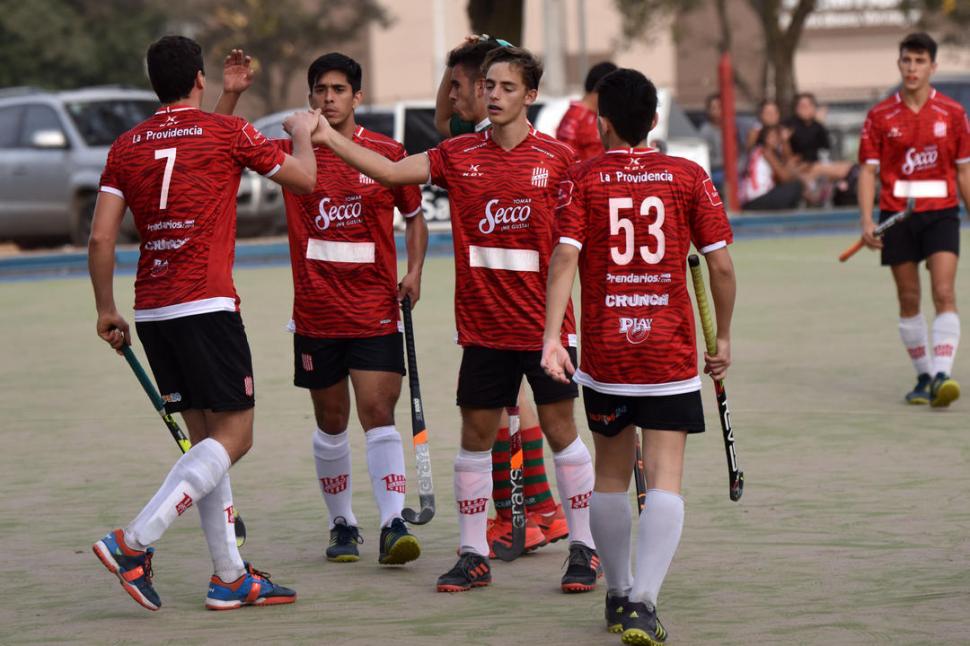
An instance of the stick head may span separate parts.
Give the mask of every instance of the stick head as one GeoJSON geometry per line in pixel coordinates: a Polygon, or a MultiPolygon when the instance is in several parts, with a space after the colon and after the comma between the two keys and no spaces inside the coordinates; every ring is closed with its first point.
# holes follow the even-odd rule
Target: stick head
{"type": "Polygon", "coordinates": [[[742,471],[739,471],[735,480],[734,478],[730,484],[730,490],[729,494],[732,501],[738,501],[742,498],[744,483],[744,475],[742,471]]]}
{"type": "Polygon", "coordinates": [[[411,508],[406,508],[402,510],[402,516],[405,521],[410,524],[419,525],[427,524],[434,517],[435,509],[433,505],[429,507],[424,507],[418,512],[411,508]]]}

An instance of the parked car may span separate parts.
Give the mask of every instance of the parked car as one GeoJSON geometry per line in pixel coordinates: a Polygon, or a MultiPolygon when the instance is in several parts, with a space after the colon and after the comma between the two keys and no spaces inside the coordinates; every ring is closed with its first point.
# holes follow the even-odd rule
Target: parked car
{"type": "MultiPolygon", "coordinates": [[[[110,145],[117,137],[154,113],[160,104],[153,92],[117,87],[97,87],[71,91],[50,92],[32,88],[13,88],[0,91],[0,240],[12,240],[25,245],[67,240],[77,245],[86,245],[89,235],[100,178],[110,145]]],[[[264,188],[257,173],[247,172],[242,179],[237,197],[240,233],[262,233],[268,223],[253,206],[264,188]]],[[[123,225],[122,235],[132,240],[138,238],[129,212],[123,225]]]]}

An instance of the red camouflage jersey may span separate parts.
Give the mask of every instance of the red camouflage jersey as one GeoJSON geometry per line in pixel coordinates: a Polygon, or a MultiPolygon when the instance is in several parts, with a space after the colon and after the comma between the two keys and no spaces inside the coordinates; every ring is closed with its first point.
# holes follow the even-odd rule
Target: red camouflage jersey
{"type": "MultiPolygon", "coordinates": [[[[422,195],[419,186],[387,188],[348,165],[325,146],[314,147],[317,163],[317,182],[312,194],[300,195],[284,190],[294,288],[293,321],[296,334],[319,338],[361,338],[387,335],[398,331],[399,311],[397,296],[397,257],[393,229],[394,207],[398,208],[407,219],[421,212],[422,195]]],[[[397,162],[406,156],[403,146],[392,139],[359,126],[352,141],[397,162]]],[[[291,140],[278,140],[288,152],[292,145],[291,140]]]]}
{"type": "Polygon", "coordinates": [[[579,270],[582,288],[581,361],[574,380],[602,393],[641,396],[674,395],[701,389],[698,373],[693,311],[687,285],[686,259],[692,242],[703,255],[733,242],[733,235],[719,196],[706,172],[693,161],[661,154],[651,148],[615,149],[573,167],[561,185],[557,234],[559,242],[581,248],[579,270]]]}
{"type": "MultiPolygon", "coordinates": [[[[450,202],[456,273],[455,310],[459,345],[539,352],[542,348],[545,311],[545,288],[553,242],[556,194],[558,185],[574,156],[573,149],[531,128],[527,137],[511,151],[505,151],[493,141],[490,130],[448,139],[427,152],[430,164],[430,181],[447,189],[450,202]]],[[[563,342],[575,346],[575,324],[570,303],[563,326],[563,342]]]]}
{"type": "Polygon", "coordinates": [[[917,197],[914,210],[918,212],[944,209],[959,206],[956,182],[956,164],[970,163],[970,124],[962,105],[932,88],[929,99],[917,113],[905,106],[898,92],[869,110],[861,136],[859,155],[860,163],[878,165],[881,182],[880,209],[886,213],[904,210],[908,196],[917,197]]]}
{"type": "Polygon", "coordinates": [[[597,113],[580,102],[574,101],[570,105],[560,122],[556,132],[556,138],[574,148],[580,160],[587,160],[605,151],[597,127],[597,113]]]}
{"type": "Polygon", "coordinates": [[[284,162],[284,154],[243,118],[208,113],[187,106],[168,106],[118,138],[110,149],[99,190],[122,197],[130,208],[142,241],[135,285],[135,321],[163,320],[216,311],[238,311],[239,300],[232,279],[236,232],[236,196],[243,168],[248,167],[269,177],[276,173],[284,162]]]}

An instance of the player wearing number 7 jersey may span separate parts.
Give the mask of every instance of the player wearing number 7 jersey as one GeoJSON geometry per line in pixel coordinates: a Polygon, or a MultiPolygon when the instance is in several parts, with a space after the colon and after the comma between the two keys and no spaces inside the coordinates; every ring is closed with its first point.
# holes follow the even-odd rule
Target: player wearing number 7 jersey
{"type": "Polygon", "coordinates": [[[550,262],[542,366],[552,378],[565,382],[573,371],[575,381],[583,385],[587,417],[596,448],[596,479],[590,505],[592,531],[602,559],[608,585],[606,616],[610,632],[623,632],[624,644],[657,644],[665,641],[665,631],[656,618],[657,595],[680,539],[685,507],[680,493],[686,435],[704,431],[692,308],[687,287],[686,260],[692,242],[707,257],[718,324],[718,354],[706,357],[706,370],[721,379],[730,362],[730,325],[735,289],[733,268],[727,247],[733,236],[719,196],[705,171],[693,162],[642,147],[651,124],[656,125],[657,96],[655,86],[636,70],[620,69],[604,77],[598,86],[599,127],[607,152],[571,168],[559,191],[558,243],[550,262]],[[647,486],[645,509],[639,520],[635,576],[631,576],[630,539],[632,516],[628,491],[634,463],[636,427],[642,428],[647,486]],[[576,370],[556,334],[563,320],[578,265],[582,284],[581,364],[576,370]]]}
{"type": "MultiPolygon", "coordinates": [[[[112,289],[115,244],[126,206],[130,207],[142,241],[135,285],[135,323],[168,413],[181,412],[194,445],[174,465],[155,495],[127,527],[112,531],[92,546],[97,556],[136,602],[153,611],[162,605],[152,583],[152,546],[177,517],[197,506],[214,567],[205,603],[207,609],[226,610],[242,606],[293,603],[296,592],[270,582],[269,577],[242,561],[235,542],[229,469],[252,445],[254,394],[251,358],[232,279],[236,221],[235,198],[243,169],[249,167],[292,189],[308,193],[314,186],[317,171],[309,136],[319,123],[319,112],[293,115],[287,122],[293,137],[293,156],[286,155],[244,120],[200,111],[205,79],[201,48],[192,39],[168,35],[150,46],[147,56],[148,75],[162,105],[157,113],[114,141],[102,177],[89,246],[89,265],[98,314],[97,333],[117,351],[130,342],[128,322],[117,312],[112,289]]],[[[249,84],[242,52],[234,51],[226,61],[226,89],[249,84]]]]}

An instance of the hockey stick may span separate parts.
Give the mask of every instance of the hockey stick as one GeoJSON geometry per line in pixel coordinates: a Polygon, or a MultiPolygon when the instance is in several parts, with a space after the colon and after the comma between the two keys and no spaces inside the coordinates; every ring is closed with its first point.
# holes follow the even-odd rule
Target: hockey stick
{"type": "Polygon", "coordinates": [[[643,458],[641,444],[641,435],[639,430],[634,430],[637,436],[636,455],[634,467],[634,477],[637,495],[638,511],[641,514],[645,506],[646,488],[646,483],[645,479],[643,458]]]}
{"type": "Polygon", "coordinates": [[[492,548],[497,558],[503,561],[512,561],[519,557],[524,551],[525,545],[526,523],[524,493],[524,460],[521,436],[519,432],[520,420],[518,407],[507,407],[507,411],[509,418],[509,443],[511,494],[511,510],[512,538],[511,545],[507,547],[497,540],[493,543],[492,548]]]}
{"type": "MultiPolygon", "coordinates": [[[[714,384],[728,465],[730,490],[729,494],[732,501],[738,501],[743,493],[744,477],[743,473],[739,468],[735,448],[735,443],[728,405],[726,391],[723,380],[714,380],[714,384]]],[[[702,325],[706,348],[709,355],[715,355],[717,351],[716,336],[707,297],[700,261],[697,255],[691,254],[688,259],[693,281],[695,296],[702,325]]]]}
{"type": "MultiPolygon", "coordinates": [[[[158,413],[181,450],[183,454],[191,449],[191,443],[172,416],[165,409],[163,400],[129,345],[123,347],[123,355],[158,413]]],[[[246,527],[239,513],[234,508],[234,525],[237,547],[242,547],[246,540],[246,527]]]]}
{"type": "Polygon", "coordinates": [[[403,519],[410,523],[420,525],[428,523],[435,515],[435,504],[427,429],[425,423],[417,368],[410,297],[405,297],[401,303],[403,316],[411,405],[412,429],[418,479],[419,501],[421,509],[417,512],[411,508],[405,508],[402,512],[403,519]]]}
{"type": "MultiPolygon", "coordinates": [[[[907,218],[912,214],[915,200],[912,197],[908,199],[905,209],[891,216],[878,225],[873,231],[873,235],[877,238],[881,238],[888,229],[898,224],[907,218]]],[[[841,253],[839,257],[840,262],[845,262],[861,249],[865,245],[863,240],[860,236],[860,239],[841,253]]]]}

